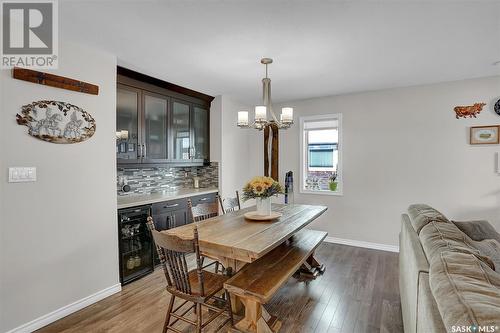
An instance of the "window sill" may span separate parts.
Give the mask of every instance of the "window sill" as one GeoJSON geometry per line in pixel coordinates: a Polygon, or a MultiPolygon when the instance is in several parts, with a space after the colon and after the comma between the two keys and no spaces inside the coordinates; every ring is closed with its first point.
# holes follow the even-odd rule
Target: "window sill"
{"type": "Polygon", "coordinates": [[[332,196],[343,196],[343,195],[342,191],[322,191],[304,190],[300,190],[300,193],[303,194],[323,195],[332,196]]]}

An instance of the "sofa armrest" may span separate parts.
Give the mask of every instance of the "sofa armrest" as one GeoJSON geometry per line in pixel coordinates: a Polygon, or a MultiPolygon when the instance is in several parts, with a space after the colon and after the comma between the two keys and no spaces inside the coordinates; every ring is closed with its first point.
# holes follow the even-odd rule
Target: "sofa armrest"
{"type": "Polygon", "coordinates": [[[484,220],[478,220],[476,221],[452,221],[458,228],[468,236],[475,241],[481,241],[487,239],[494,239],[500,242],[500,235],[495,229],[488,221],[484,220]]]}
{"type": "Polygon", "coordinates": [[[429,264],[425,255],[418,236],[412,224],[408,215],[403,214],[402,219],[400,236],[399,269],[399,281],[402,313],[405,333],[417,333],[417,319],[418,297],[418,291],[420,283],[420,278],[423,272],[429,273],[429,264]]]}

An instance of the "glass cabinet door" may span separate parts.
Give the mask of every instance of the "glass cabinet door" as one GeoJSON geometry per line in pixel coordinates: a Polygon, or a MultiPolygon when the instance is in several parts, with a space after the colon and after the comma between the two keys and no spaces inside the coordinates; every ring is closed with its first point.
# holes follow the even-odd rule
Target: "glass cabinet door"
{"type": "Polygon", "coordinates": [[[172,106],[171,126],[172,136],[172,158],[176,160],[189,160],[191,157],[191,151],[190,124],[190,104],[179,101],[173,101],[172,106]]]}
{"type": "Polygon", "coordinates": [[[208,160],[209,144],[209,117],[208,110],[198,106],[194,106],[193,111],[193,129],[194,151],[194,158],[199,159],[208,160]]]}
{"type": "Polygon", "coordinates": [[[154,160],[158,161],[167,159],[167,132],[168,124],[167,120],[168,108],[168,98],[162,95],[145,92],[143,93],[144,121],[144,160],[154,160]]]}
{"type": "Polygon", "coordinates": [[[139,146],[140,128],[139,112],[140,90],[125,86],[118,85],[117,90],[116,140],[116,152],[118,161],[122,163],[133,163],[140,160],[142,153],[139,146]]]}

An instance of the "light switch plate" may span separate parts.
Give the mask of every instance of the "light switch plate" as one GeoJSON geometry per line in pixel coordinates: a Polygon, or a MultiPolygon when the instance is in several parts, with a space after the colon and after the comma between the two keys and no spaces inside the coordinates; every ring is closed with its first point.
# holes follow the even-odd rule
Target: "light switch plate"
{"type": "Polygon", "coordinates": [[[36,167],[9,167],[9,182],[35,182],[36,180],[36,167]]]}

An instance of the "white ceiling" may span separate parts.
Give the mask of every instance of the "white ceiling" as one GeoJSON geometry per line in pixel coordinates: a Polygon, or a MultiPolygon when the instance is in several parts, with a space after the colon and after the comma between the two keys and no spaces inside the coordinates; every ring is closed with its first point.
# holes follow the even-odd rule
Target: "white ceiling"
{"type": "Polygon", "coordinates": [[[99,1],[60,0],[60,32],[63,36],[116,53],[120,65],[211,95],[228,94],[250,104],[258,104],[261,97],[260,79],[264,76],[264,67],[259,62],[261,57],[273,57],[275,62],[270,67],[274,101],[284,101],[329,95],[456,80],[500,74],[500,65],[493,66],[494,61],[500,61],[500,1],[409,1],[265,1],[255,0],[99,1]]]}

